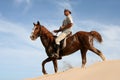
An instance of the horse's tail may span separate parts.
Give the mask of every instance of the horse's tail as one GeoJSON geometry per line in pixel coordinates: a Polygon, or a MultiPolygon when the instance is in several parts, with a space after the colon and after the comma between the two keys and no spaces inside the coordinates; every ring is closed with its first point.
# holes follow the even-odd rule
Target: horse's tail
{"type": "Polygon", "coordinates": [[[103,41],[102,36],[100,35],[101,34],[95,31],[91,31],[90,33],[93,37],[94,38],[100,43],[103,41]]]}

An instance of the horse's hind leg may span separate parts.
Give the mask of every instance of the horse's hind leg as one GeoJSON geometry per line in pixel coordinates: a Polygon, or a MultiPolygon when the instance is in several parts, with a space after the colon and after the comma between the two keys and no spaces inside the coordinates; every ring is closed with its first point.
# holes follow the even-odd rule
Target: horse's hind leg
{"type": "Polygon", "coordinates": [[[86,63],[86,55],[87,49],[83,48],[82,50],[81,48],[81,52],[82,62],[82,66],[80,67],[84,68],[86,63]]]}
{"type": "Polygon", "coordinates": [[[95,53],[99,56],[100,56],[103,61],[105,61],[105,58],[102,52],[99,50],[93,47],[91,47],[90,50],[95,53]]]}

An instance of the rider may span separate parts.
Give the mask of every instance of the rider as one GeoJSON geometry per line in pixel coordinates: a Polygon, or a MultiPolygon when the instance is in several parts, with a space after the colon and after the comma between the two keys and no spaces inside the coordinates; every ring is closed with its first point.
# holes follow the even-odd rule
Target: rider
{"type": "Polygon", "coordinates": [[[57,58],[61,57],[60,55],[59,57],[59,52],[60,48],[59,50],[60,46],[60,41],[64,39],[66,36],[67,38],[67,34],[68,36],[71,32],[71,29],[73,25],[73,19],[72,21],[71,11],[67,9],[64,10],[64,14],[66,17],[63,21],[63,23],[61,27],[57,30],[54,30],[55,33],[57,33],[61,31],[62,33],[57,37],[55,41],[56,43],[56,49],[55,50],[56,54],[55,54],[57,58]]]}

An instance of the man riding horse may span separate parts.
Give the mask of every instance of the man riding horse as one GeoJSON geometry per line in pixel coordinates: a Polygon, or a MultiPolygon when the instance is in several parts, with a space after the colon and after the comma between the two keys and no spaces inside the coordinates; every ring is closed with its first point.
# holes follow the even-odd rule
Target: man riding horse
{"type": "Polygon", "coordinates": [[[67,17],[63,20],[63,24],[62,25],[58,30],[54,30],[55,33],[57,33],[61,31],[62,32],[55,40],[56,45],[55,50],[55,54],[54,54],[56,58],[60,58],[62,56],[59,56],[60,48],[60,41],[67,37],[71,32],[71,29],[73,25],[73,19],[72,21],[71,11],[67,9],[65,9],[64,11],[64,15],[67,17]]]}
{"type": "Polygon", "coordinates": [[[88,50],[93,52],[99,56],[104,61],[105,61],[105,57],[101,51],[94,47],[93,42],[95,38],[97,42],[101,43],[103,41],[102,37],[100,33],[96,31],[92,31],[88,32],[84,31],[79,31],[74,34],[71,36],[67,38],[65,42],[67,43],[65,47],[61,49],[58,47],[61,47],[60,43],[61,43],[60,41],[64,39],[66,37],[71,33],[71,30],[73,23],[72,19],[70,14],[72,13],[70,11],[65,9],[64,13],[66,17],[66,18],[63,22],[62,28],[61,26],[59,30],[54,30],[55,33],[57,33],[61,31],[63,32],[56,38],[45,26],[41,25],[39,21],[37,23],[33,23],[34,26],[30,37],[32,41],[33,40],[36,40],[39,36],[42,43],[45,48],[46,53],[48,57],[42,62],[42,70],[43,74],[47,74],[46,70],[45,69],[45,64],[48,62],[52,61],[54,66],[54,71],[56,72],[58,71],[58,67],[57,60],[61,58],[62,57],[73,54],[74,53],[79,50],[81,53],[82,62],[82,66],[80,67],[84,68],[87,61],[86,55],[88,50]],[[57,46],[56,48],[56,52],[55,49],[55,42],[57,46]],[[55,56],[58,55],[57,57],[55,56]],[[60,51],[60,55],[59,53],[60,51]]]}

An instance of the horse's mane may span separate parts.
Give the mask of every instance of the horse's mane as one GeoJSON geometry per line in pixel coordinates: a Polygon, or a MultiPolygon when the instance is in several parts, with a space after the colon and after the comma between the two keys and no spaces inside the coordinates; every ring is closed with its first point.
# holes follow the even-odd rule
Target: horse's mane
{"type": "Polygon", "coordinates": [[[54,36],[48,29],[43,26],[41,27],[42,31],[42,35],[46,36],[48,38],[52,41],[54,40],[54,36]]]}

